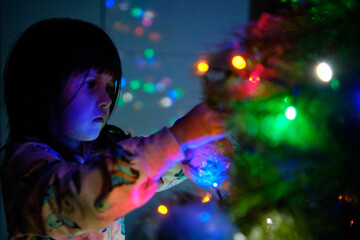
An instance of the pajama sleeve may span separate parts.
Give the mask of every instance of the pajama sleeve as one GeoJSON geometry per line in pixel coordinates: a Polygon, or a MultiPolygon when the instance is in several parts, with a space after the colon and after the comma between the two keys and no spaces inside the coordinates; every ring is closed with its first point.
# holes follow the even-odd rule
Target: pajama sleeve
{"type": "Polygon", "coordinates": [[[184,155],[174,137],[168,129],[164,128],[160,131],[139,141],[132,138],[119,142],[100,155],[98,159],[87,164],[82,164],[67,162],[57,153],[44,143],[30,142],[22,144],[14,153],[5,166],[3,179],[5,187],[4,200],[5,199],[9,236],[29,239],[33,236],[48,236],[55,238],[62,236],[72,236],[89,231],[95,231],[103,229],[112,222],[146,203],[154,194],[158,188],[157,182],[166,171],[184,159],[184,155]]]}
{"type": "Polygon", "coordinates": [[[158,182],[158,187],[157,192],[160,192],[166,190],[175,186],[187,179],[187,177],[184,173],[180,164],[180,163],[171,168],[162,176],[158,182]]]}

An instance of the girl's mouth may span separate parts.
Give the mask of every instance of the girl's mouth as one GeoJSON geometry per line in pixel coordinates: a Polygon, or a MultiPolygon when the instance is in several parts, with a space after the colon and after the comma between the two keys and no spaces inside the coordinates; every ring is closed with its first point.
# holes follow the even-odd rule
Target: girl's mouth
{"type": "Polygon", "coordinates": [[[96,122],[104,122],[104,118],[100,117],[96,118],[93,120],[96,122]]]}

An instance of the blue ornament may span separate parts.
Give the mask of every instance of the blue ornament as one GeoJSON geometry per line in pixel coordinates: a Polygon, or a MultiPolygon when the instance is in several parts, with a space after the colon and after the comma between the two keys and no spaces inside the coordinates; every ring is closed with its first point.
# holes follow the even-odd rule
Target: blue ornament
{"type": "Polygon", "coordinates": [[[230,166],[230,158],[223,153],[224,151],[221,150],[223,141],[217,141],[191,150],[191,156],[190,160],[182,162],[186,169],[185,174],[195,183],[203,187],[218,187],[226,180],[230,166]]]}

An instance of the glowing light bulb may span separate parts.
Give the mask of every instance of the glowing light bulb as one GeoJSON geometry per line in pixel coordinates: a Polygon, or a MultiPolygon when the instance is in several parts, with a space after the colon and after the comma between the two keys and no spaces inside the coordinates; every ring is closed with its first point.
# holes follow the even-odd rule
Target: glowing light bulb
{"type": "Polygon", "coordinates": [[[150,18],[150,19],[154,18],[155,14],[155,12],[153,11],[146,10],[144,14],[145,19],[146,18],[150,18]]]}
{"type": "Polygon", "coordinates": [[[208,71],[209,67],[209,65],[205,62],[200,62],[197,67],[200,74],[204,74],[208,71]]]}
{"type": "Polygon", "coordinates": [[[287,108],[285,114],[286,118],[290,120],[292,120],[296,118],[296,109],[292,106],[291,106],[287,108]]]}
{"type": "Polygon", "coordinates": [[[151,26],[152,24],[152,19],[148,18],[143,18],[142,21],[142,25],[145,27],[151,26]]]}
{"type": "Polygon", "coordinates": [[[203,203],[209,202],[210,200],[210,196],[212,195],[208,194],[207,195],[203,197],[202,202],[203,203]]]}
{"type": "Polygon", "coordinates": [[[317,66],[316,71],[318,76],[322,81],[327,82],[331,80],[332,76],[332,71],[329,65],[325,63],[321,63],[317,66]]]}
{"type": "Polygon", "coordinates": [[[171,83],[171,79],[167,77],[165,77],[161,79],[161,82],[166,86],[170,85],[171,83]]]}
{"type": "Polygon", "coordinates": [[[111,8],[115,5],[115,0],[105,0],[105,3],[106,7],[111,8]]]}
{"type": "Polygon", "coordinates": [[[259,76],[256,72],[252,72],[248,80],[253,83],[258,83],[260,81],[260,77],[259,76]]]}
{"type": "Polygon", "coordinates": [[[176,89],[172,89],[168,91],[168,96],[172,99],[176,99],[181,98],[184,94],[182,90],[178,88],[176,89]]]}
{"type": "Polygon", "coordinates": [[[233,237],[233,240],[246,240],[247,239],[245,235],[240,232],[236,233],[235,233],[233,237]]]}
{"type": "Polygon", "coordinates": [[[130,82],[130,87],[132,90],[136,90],[140,88],[141,86],[141,84],[139,80],[133,80],[131,81],[130,82]]]}
{"type": "Polygon", "coordinates": [[[213,183],[213,187],[215,188],[219,186],[218,185],[217,183],[213,183]]]}
{"type": "Polygon", "coordinates": [[[134,31],[135,35],[140,36],[142,36],[144,32],[143,28],[141,27],[136,27],[134,31]]]}
{"type": "Polygon", "coordinates": [[[172,105],[172,101],[169,97],[166,97],[162,98],[159,102],[160,106],[164,108],[167,108],[171,106],[172,105]]]}
{"type": "Polygon", "coordinates": [[[123,76],[121,79],[121,83],[120,88],[124,88],[126,84],[126,80],[123,76]]]}
{"type": "Polygon", "coordinates": [[[164,215],[168,213],[168,210],[166,206],[165,205],[161,205],[158,207],[158,211],[159,213],[164,215]]]}
{"type": "Polygon", "coordinates": [[[160,34],[156,32],[150,32],[148,36],[149,40],[156,42],[160,40],[160,34]]]}
{"type": "Polygon", "coordinates": [[[145,50],[144,53],[144,54],[146,58],[150,58],[154,57],[155,54],[153,49],[149,48],[145,50]]]}
{"type": "Polygon", "coordinates": [[[242,56],[236,56],[232,58],[232,63],[234,67],[238,69],[242,69],[246,67],[246,62],[242,56]]]}
{"type": "Polygon", "coordinates": [[[145,83],[143,86],[143,88],[144,92],[149,93],[155,93],[156,91],[156,85],[153,83],[145,83]]]}
{"type": "Polygon", "coordinates": [[[208,222],[211,218],[211,217],[210,213],[206,212],[202,212],[200,215],[200,221],[203,222],[208,222]]]}
{"type": "Polygon", "coordinates": [[[125,103],[127,103],[131,101],[132,101],[133,97],[133,95],[129,92],[125,92],[127,93],[124,93],[122,98],[125,103]]]}
{"type": "Polygon", "coordinates": [[[137,8],[132,8],[131,11],[131,15],[134,17],[139,18],[143,17],[144,13],[144,12],[145,11],[140,8],[139,8],[135,7],[137,8]]]}
{"type": "Polygon", "coordinates": [[[331,80],[330,85],[331,88],[335,90],[339,88],[340,87],[340,83],[338,79],[334,78],[336,79],[331,80]]]}
{"type": "Polygon", "coordinates": [[[136,101],[135,103],[134,101],[133,108],[136,110],[141,110],[142,109],[144,104],[140,101],[136,101]]]}

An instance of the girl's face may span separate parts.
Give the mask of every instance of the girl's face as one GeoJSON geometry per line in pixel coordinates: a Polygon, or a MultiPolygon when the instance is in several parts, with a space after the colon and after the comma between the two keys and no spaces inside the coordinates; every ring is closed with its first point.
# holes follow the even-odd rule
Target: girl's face
{"type": "Polygon", "coordinates": [[[82,141],[91,141],[96,139],[107,121],[109,116],[110,108],[112,101],[109,95],[109,91],[114,87],[114,79],[106,73],[98,74],[94,68],[89,71],[71,76],[65,87],[61,100],[61,110],[59,118],[59,129],[60,133],[70,145],[78,143],[82,141]]]}

